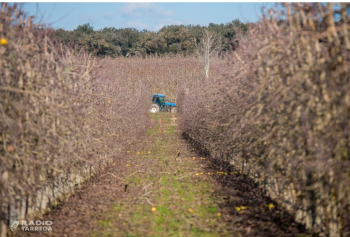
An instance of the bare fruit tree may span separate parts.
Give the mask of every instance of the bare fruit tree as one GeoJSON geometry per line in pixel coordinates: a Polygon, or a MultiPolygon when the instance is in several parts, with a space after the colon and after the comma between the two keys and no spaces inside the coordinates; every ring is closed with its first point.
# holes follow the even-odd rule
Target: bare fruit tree
{"type": "Polygon", "coordinates": [[[207,79],[209,76],[210,62],[211,58],[218,55],[222,48],[222,42],[221,38],[217,33],[209,31],[208,29],[204,29],[203,31],[203,35],[201,39],[199,44],[197,46],[196,52],[203,64],[205,70],[206,76],[207,79]]]}

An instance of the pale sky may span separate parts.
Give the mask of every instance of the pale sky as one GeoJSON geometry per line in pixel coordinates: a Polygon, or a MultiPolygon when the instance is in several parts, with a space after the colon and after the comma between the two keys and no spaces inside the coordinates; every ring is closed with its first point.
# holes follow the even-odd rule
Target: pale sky
{"type": "Polygon", "coordinates": [[[91,2],[78,2],[74,3],[66,2],[59,2],[55,3],[45,2],[35,3],[29,2],[23,4],[23,10],[30,15],[34,15],[37,22],[42,22],[55,29],[60,28],[67,30],[73,30],[79,25],[87,23],[93,26],[96,31],[105,27],[125,28],[129,27],[141,30],[145,29],[155,31],[157,31],[164,26],[169,25],[189,24],[206,26],[210,23],[214,23],[218,24],[231,22],[233,20],[238,19],[243,22],[254,22],[258,21],[261,14],[261,6],[274,7],[276,3],[264,3],[260,2],[256,3],[248,2],[244,3],[236,2],[221,2],[217,3],[203,2],[196,2],[192,3],[182,2],[167,2],[163,3],[159,2],[152,3],[140,2],[136,3],[124,2],[105,2],[101,3],[91,2]]]}

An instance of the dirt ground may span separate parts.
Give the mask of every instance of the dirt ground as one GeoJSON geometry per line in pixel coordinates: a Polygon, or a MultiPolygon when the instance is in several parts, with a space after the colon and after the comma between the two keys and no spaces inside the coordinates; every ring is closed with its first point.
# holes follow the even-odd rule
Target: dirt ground
{"type": "Polygon", "coordinates": [[[152,123],[146,134],[116,157],[114,162],[102,172],[94,178],[85,183],[75,194],[42,219],[52,221],[52,232],[20,232],[19,236],[158,236],[292,236],[312,236],[300,226],[294,222],[292,217],[275,203],[261,193],[252,180],[243,176],[233,167],[224,162],[199,156],[181,137],[176,125],[176,116],[169,113],[150,115],[152,123]]]}

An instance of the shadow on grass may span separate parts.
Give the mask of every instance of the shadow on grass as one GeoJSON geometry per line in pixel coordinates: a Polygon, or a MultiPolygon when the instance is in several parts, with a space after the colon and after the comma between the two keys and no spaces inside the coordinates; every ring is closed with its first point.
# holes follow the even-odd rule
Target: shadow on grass
{"type": "MultiPolygon", "coordinates": [[[[319,236],[315,233],[311,233],[305,230],[304,226],[295,222],[293,216],[275,202],[268,197],[264,195],[258,184],[254,180],[243,174],[236,168],[225,161],[220,159],[209,158],[205,160],[204,167],[208,172],[215,173],[214,180],[217,183],[215,195],[222,198],[219,204],[222,213],[223,221],[232,222],[230,230],[239,233],[243,236],[319,236]]],[[[183,138],[193,147],[198,155],[210,157],[209,152],[200,144],[194,142],[184,133],[183,138]]]]}

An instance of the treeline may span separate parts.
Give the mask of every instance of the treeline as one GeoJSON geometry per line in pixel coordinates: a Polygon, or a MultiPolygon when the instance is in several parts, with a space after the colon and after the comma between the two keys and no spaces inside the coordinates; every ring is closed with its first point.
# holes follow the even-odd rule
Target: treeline
{"type": "Polygon", "coordinates": [[[55,36],[66,45],[82,48],[87,52],[99,57],[108,56],[116,57],[114,56],[146,55],[171,53],[187,55],[194,53],[196,46],[202,37],[205,28],[217,34],[222,39],[222,51],[229,51],[233,40],[238,35],[247,32],[248,28],[255,25],[254,23],[244,23],[237,19],[225,24],[218,24],[210,23],[208,27],[196,25],[172,25],[164,27],[157,32],[145,30],[139,31],[133,28],[125,28],[117,29],[113,27],[107,27],[101,30],[96,30],[89,24],[80,25],[75,29],[71,31],[60,29],[55,30],[55,36]]]}

